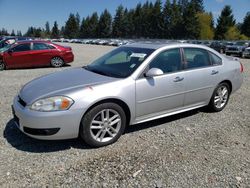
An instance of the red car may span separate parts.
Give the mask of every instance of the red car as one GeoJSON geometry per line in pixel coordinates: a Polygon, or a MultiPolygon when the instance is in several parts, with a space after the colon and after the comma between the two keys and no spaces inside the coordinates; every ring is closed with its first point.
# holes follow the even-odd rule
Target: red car
{"type": "Polygon", "coordinates": [[[17,68],[38,67],[47,66],[60,67],[67,63],[73,62],[74,59],[74,55],[72,51],[71,47],[66,47],[55,44],[50,42],[44,41],[20,41],[12,45],[9,49],[5,51],[0,53],[0,70],[12,68],[17,68]]]}

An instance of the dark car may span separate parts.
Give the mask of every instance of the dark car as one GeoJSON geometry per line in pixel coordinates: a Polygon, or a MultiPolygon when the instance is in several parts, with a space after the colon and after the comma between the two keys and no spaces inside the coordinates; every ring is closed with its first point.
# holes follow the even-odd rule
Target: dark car
{"type": "Polygon", "coordinates": [[[244,41],[239,41],[237,42],[232,45],[227,45],[226,49],[225,51],[226,55],[236,55],[242,57],[243,55],[243,53],[245,50],[249,45],[249,43],[244,41]]]}
{"type": "Polygon", "coordinates": [[[3,52],[0,53],[0,70],[14,68],[38,67],[47,66],[60,67],[64,65],[65,63],[69,63],[73,61],[74,60],[74,56],[71,48],[62,46],[46,41],[20,41],[22,42],[17,42],[13,44],[7,49],[3,52]]]}

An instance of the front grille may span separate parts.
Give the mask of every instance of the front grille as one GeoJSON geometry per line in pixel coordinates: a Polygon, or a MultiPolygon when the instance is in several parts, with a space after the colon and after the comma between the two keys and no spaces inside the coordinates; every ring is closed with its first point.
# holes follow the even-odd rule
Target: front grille
{"type": "Polygon", "coordinates": [[[233,51],[238,51],[238,48],[229,47],[228,50],[233,51]]]}
{"type": "Polygon", "coordinates": [[[27,103],[23,100],[22,100],[20,96],[18,96],[18,102],[24,107],[26,107],[27,103]]]}

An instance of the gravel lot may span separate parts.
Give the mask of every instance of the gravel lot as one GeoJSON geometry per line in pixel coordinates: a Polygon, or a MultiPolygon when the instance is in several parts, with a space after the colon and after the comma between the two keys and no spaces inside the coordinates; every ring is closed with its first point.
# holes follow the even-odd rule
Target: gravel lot
{"type": "Polygon", "coordinates": [[[52,68],[9,70],[0,72],[0,187],[121,187],[250,187],[250,83],[250,59],[241,60],[245,68],[244,83],[239,91],[232,95],[227,107],[221,113],[209,113],[202,109],[196,110],[130,127],[117,143],[103,148],[91,149],[79,140],[55,141],[40,141],[29,138],[21,133],[13,124],[11,106],[13,98],[25,83],[39,76],[73,67],[79,67],[91,61],[105,52],[110,51],[113,47],[96,46],[77,44],[71,44],[75,54],[75,62],[70,66],[58,69],[52,68]]]}

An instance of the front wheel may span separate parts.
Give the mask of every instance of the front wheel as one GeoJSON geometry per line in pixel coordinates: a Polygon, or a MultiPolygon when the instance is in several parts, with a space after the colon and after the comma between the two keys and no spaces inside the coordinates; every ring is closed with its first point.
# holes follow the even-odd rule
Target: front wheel
{"type": "Polygon", "coordinates": [[[88,144],[94,147],[99,147],[108,145],[113,143],[116,142],[123,133],[125,129],[126,125],[126,116],[124,110],[118,105],[114,103],[104,103],[97,106],[96,106],[86,113],[81,122],[80,129],[80,135],[83,140],[88,144]]]}
{"type": "Polygon", "coordinates": [[[53,57],[51,60],[51,66],[54,67],[62,67],[64,63],[64,61],[59,57],[53,57]]]}
{"type": "Polygon", "coordinates": [[[209,108],[213,111],[218,112],[223,110],[227,104],[230,96],[230,88],[228,84],[226,83],[220,83],[216,88],[213,94],[209,104],[209,108]]]}

